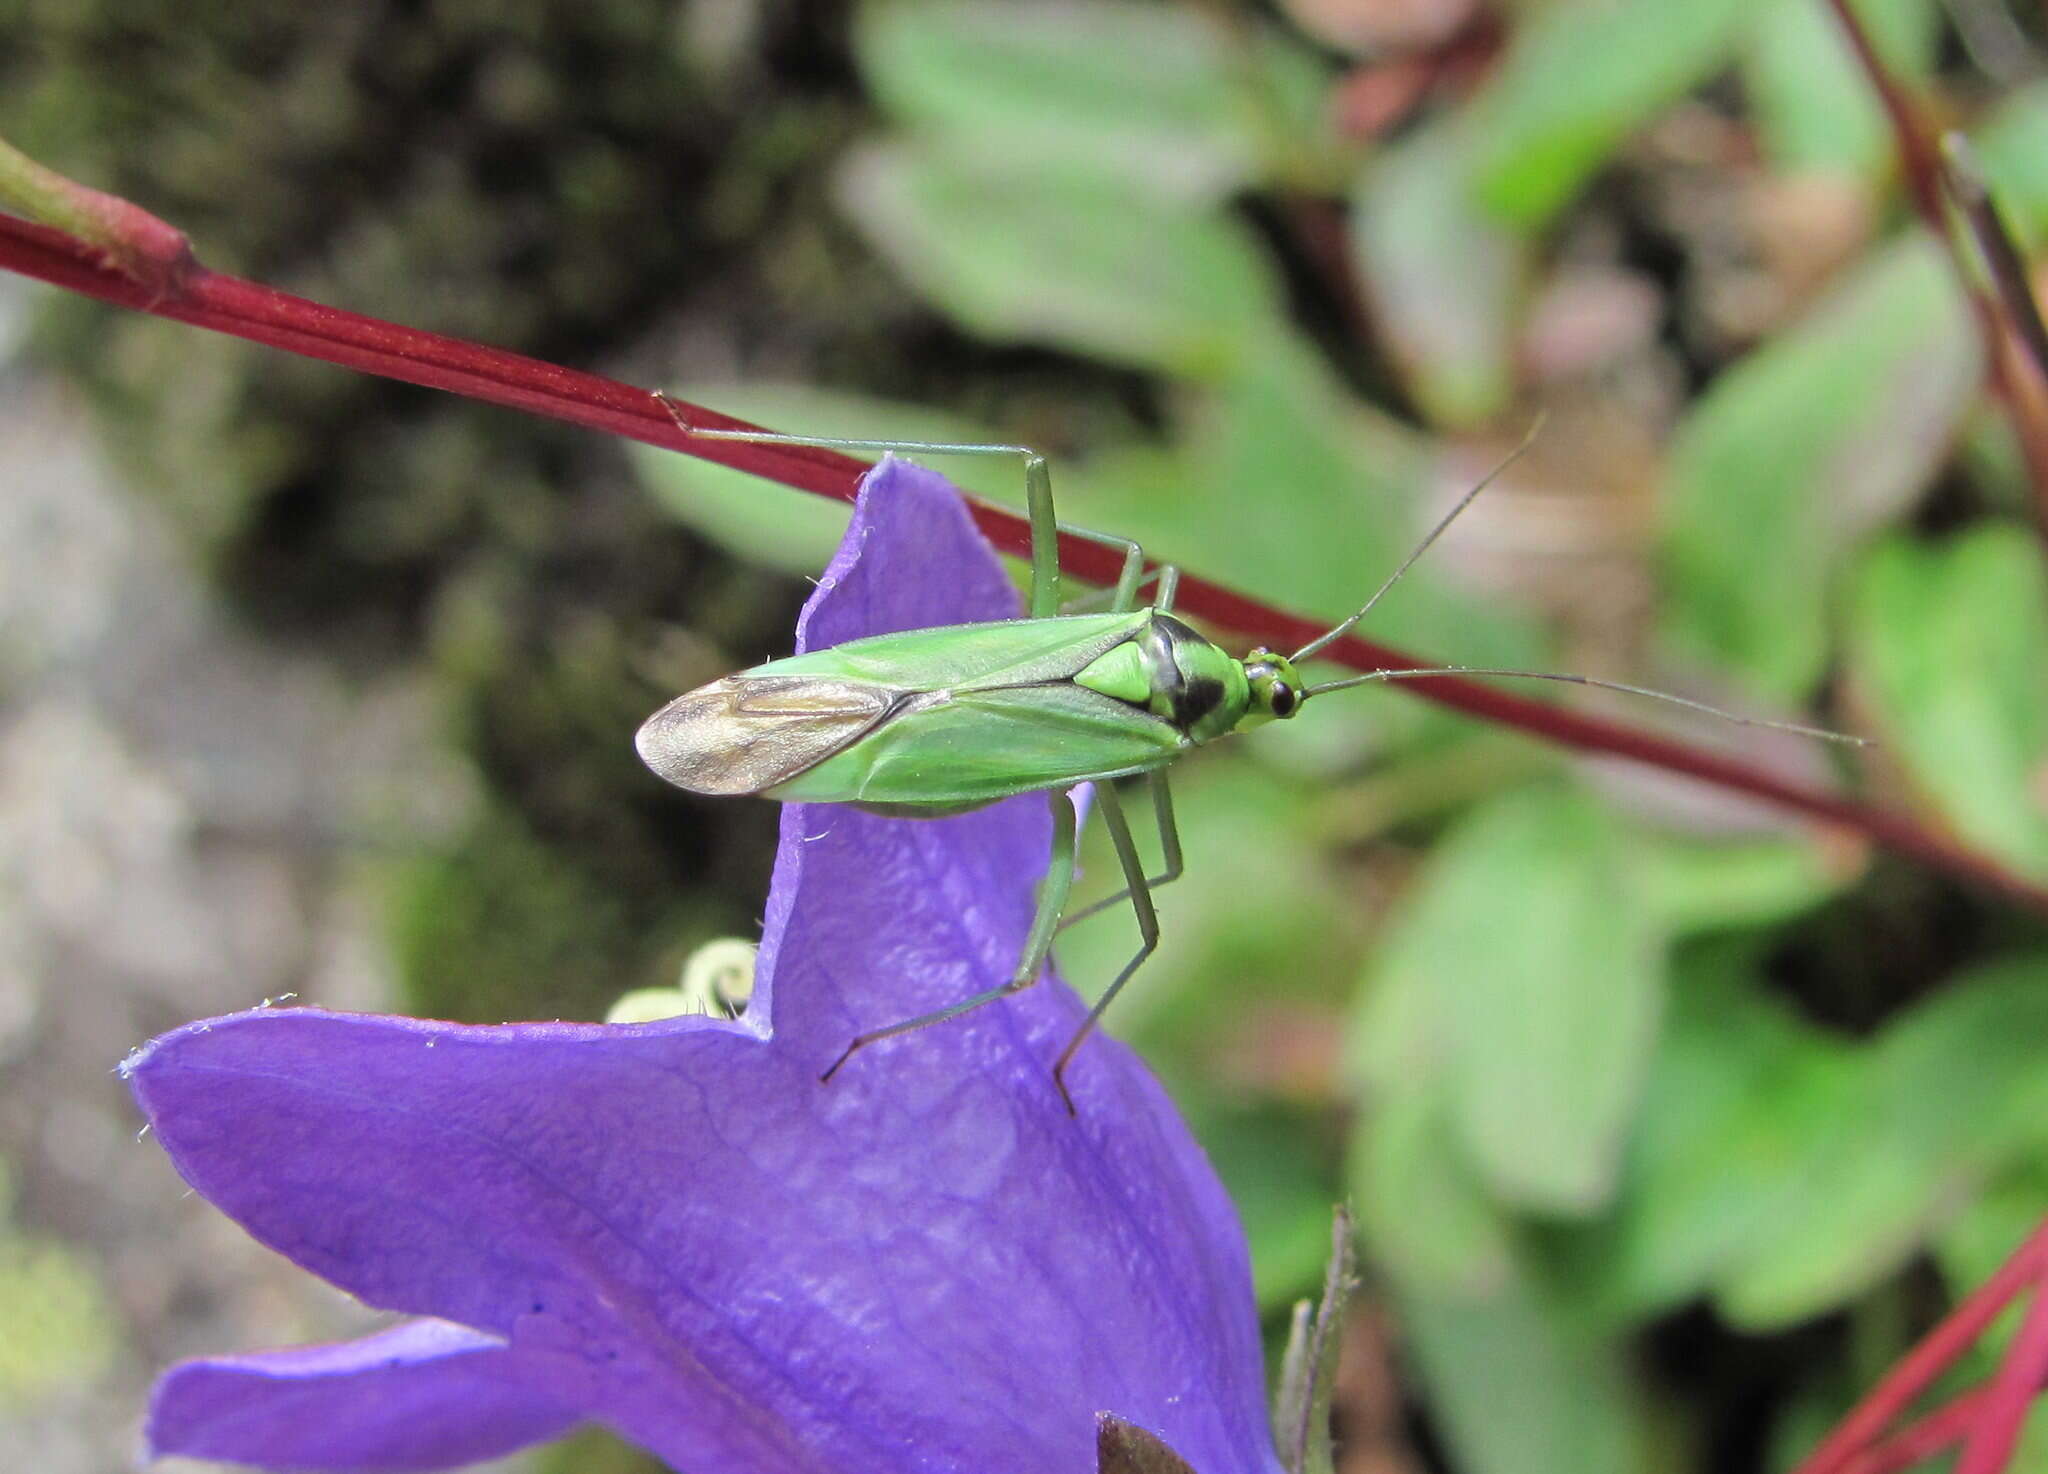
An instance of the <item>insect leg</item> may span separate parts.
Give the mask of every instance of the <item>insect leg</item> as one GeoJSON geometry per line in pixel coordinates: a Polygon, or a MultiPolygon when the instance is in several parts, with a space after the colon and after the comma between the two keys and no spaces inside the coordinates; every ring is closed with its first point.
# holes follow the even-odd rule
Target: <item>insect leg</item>
{"type": "Polygon", "coordinates": [[[956,1003],[855,1037],[819,1078],[826,1082],[858,1051],[871,1044],[946,1021],[1024,989],[1038,981],[1067,899],[1076,867],[1076,826],[1073,806],[1065,789],[1049,794],[1053,819],[1052,855],[1022,953],[1009,981],[956,1003]]]}
{"type": "Polygon", "coordinates": [[[1113,607],[1119,611],[1132,607],[1143,564],[1142,551],[1133,540],[1057,523],[1045,456],[1029,447],[1017,445],[928,442],[791,435],[761,430],[729,430],[702,428],[690,424],[667,396],[657,394],[680,430],[699,438],[851,450],[937,455],[1019,456],[1023,458],[1031,533],[1032,582],[1029,611],[1033,617],[1048,617],[1060,612],[1058,536],[1062,531],[1124,552],[1125,562],[1113,607]]]}
{"type": "MultiPolygon", "coordinates": [[[[1168,776],[1163,770],[1145,775],[1152,795],[1155,820],[1163,857],[1163,867],[1159,874],[1143,878],[1145,889],[1152,890],[1176,880],[1183,874],[1183,857],[1172,804],[1168,776]]],[[[1061,929],[1123,903],[1131,897],[1131,888],[1126,888],[1069,914],[1062,919],[1061,929]]]]}
{"type": "Polygon", "coordinates": [[[1025,465],[1032,537],[1030,613],[1033,618],[1048,617],[1062,612],[1059,594],[1060,579],[1059,536],[1062,532],[1122,552],[1123,562],[1110,601],[1111,612],[1125,612],[1136,607],[1138,590],[1145,577],[1143,548],[1134,540],[1056,521],[1047,466],[1043,458],[1034,455],[1025,465]]]}
{"type": "Polygon", "coordinates": [[[693,425],[683,417],[675,402],[656,392],[678,429],[698,438],[755,443],[774,443],[835,449],[912,453],[972,455],[1013,455],[1031,459],[1042,459],[1039,453],[1029,447],[1008,444],[931,442],[796,435],[755,429],[717,429],[693,425]]]}
{"type": "Polygon", "coordinates": [[[1076,1111],[1065,1082],[1065,1072],[1077,1050],[1094,1029],[1106,1009],[1141,964],[1151,955],[1158,945],[1160,932],[1150,889],[1131,831],[1114,787],[1105,785],[1097,789],[1097,801],[1128,883],[1126,892],[1135,912],[1141,936],[1140,948],[1113,979],[1056,1060],[1052,1075],[1070,1115],[1076,1111]]]}

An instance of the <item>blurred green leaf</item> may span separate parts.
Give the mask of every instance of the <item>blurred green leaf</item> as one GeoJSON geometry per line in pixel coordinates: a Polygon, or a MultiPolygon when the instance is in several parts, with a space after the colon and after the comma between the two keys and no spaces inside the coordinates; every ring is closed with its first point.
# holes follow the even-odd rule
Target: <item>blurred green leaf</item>
{"type": "Polygon", "coordinates": [[[1761,994],[1746,952],[1723,947],[1688,957],[1673,982],[1671,1011],[1629,1147],[1616,1212],[1571,1247],[1590,1294],[1615,1315],[1640,1316],[1680,1303],[1716,1280],[1774,1225],[1798,1183],[1830,1153],[1856,1149],[1855,1092],[1864,1079],[1851,1048],[1804,1024],[1761,994]]]}
{"type": "Polygon", "coordinates": [[[1459,1299],[1403,1290],[1400,1301],[1404,1324],[1457,1469],[1466,1474],[1633,1474],[1652,1465],[1640,1401],[1618,1347],[1568,1322],[1555,1304],[1527,1283],[1516,1283],[1485,1299],[1459,1299]]]}
{"type": "Polygon", "coordinates": [[[1284,331],[1272,269],[1236,221],[1132,188],[1129,180],[1106,168],[995,161],[923,142],[899,140],[858,148],[845,159],[839,181],[841,206],[872,242],[918,290],[969,330],[992,340],[1037,343],[1200,381],[1226,375],[1259,340],[1284,331]]]}
{"type": "Polygon", "coordinates": [[[1522,14],[1506,58],[1476,108],[1477,139],[1476,182],[1484,203],[1503,219],[1532,231],[1547,221],[1634,130],[1724,65],[1741,27],[1761,0],[1563,0],[1522,14]]]}
{"type": "Polygon", "coordinates": [[[2022,249],[2041,245],[2048,236],[2048,80],[2019,89],[2004,99],[1972,137],[1975,150],[2011,228],[2020,236],[2022,249]]]}
{"type": "Polygon", "coordinates": [[[8,1330],[0,1339],[0,1411],[32,1410],[56,1392],[85,1388],[104,1375],[125,1337],[118,1310],[99,1267],[87,1253],[61,1240],[24,1234],[12,1223],[10,1168],[0,1158],[0,1321],[8,1330]]]}
{"type": "Polygon", "coordinates": [[[1547,1214],[1584,1215],[1606,1203],[1656,1037],[1664,984],[1663,929],[1644,899],[1628,840],[1601,806],[1574,789],[1545,785],[1519,790],[1483,805],[1449,834],[1382,944],[1369,994],[1414,992],[1429,999],[1430,1030],[1441,1042],[1456,1129],[1489,1188],[1504,1199],[1547,1214]]]}
{"type": "Polygon", "coordinates": [[[1857,573],[1852,608],[1851,665],[1858,686],[1886,740],[1886,756],[1900,764],[1964,839],[2034,875],[2048,874],[2048,579],[2037,535],[2010,524],[1984,526],[1942,544],[1925,546],[1897,536],[1876,547],[1857,573]]]}
{"type": "Polygon", "coordinates": [[[1477,1180],[1450,1123],[1445,1090],[1425,1084],[1415,1084],[1374,1099],[1353,1135],[1349,1183],[1360,1213],[1360,1225],[1377,1263],[1408,1288],[1430,1294],[1473,1299],[1503,1290],[1513,1274],[1510,1225],[1477,1180]]]}
{"type": "Polygon", "coordinates": [[[1654,833],[1641,837],[1642,881],[1654,912],[1664,917],[1673,934],[1771,925],[1801,914],[1843,889],[1861,870],[1844,864],[1817,835],[1721,840],[1702,840],[1676,834],[1654,833]]]}
{"type": "Polygon", "coordinates": [[[1150,468],[1114,469],[1099,461],[1080,468],[1075,502],[1087,521],[1137,537],[1151,553],[1332,619],[1356,607],[1399,558],[1427,468],[1425,447],[1414,434],[1378,412],[1358,409],[1305,344],[1277,336],[1246,355],[1223,385],[1181,398],[1171,440],[1175,455],[1150,468]]]}
{"type": "Polygon", "coordinates": [[[1303,1121],[1271,1110],[1253,1113],[1242,1110],[1206,1113],[1201,1122],[1201,1140],[1241,1217],[1252,1261],[1254,1293],[1261,1308],[1280,1309],[1290,1305],[1317,1283],[1329,1252],[1331,1212],[1338,1193],[1321,1168],[1320,1143],[1303,1121]]]}
{"type": "Polygon", "coordinates": [[[1831,576],[1843,553],[1872,528],[1909,504],[1944,457],[1978,380],[1977,342],[1951,269],[1934,242],[1916,231],[1863,263],[1805,319],[1723,374],[1694,406],[1673,444],[1668,472],[1666,633],[1690,656],[1731,665],[1761,694],[1783,700],[1803,697],[1819,674],[1827,652],[1824,619],[1831,576]]]}
{"type": "Polygon", "coordinates": [[[1423,1090],[1436,1084],[1447,1068],[1450,1044],[1439,1004],[1432,992],[1434,979],[1422,969],[1391,965],[1384,955],[1366,970],[1366,976],[1347,1021],[1344,1058],[1346,1078],[1354,1087],[1389,1099],[1423,1090]]]}
{"type": "Polygon", "coordinates": [[[2048,1160],[2036,1154],[2012,1162],[1963,1205],[1954,1220],[1942,1229],[1934,1243],[1936,1257],[1951,1294],[1959,1299],[1986,1282],[2018,1247],[2048,1218],[2048,1160]]]}
{"type": "Polygon", "coordinates": [[[2040,1070],[2040,1041],[2048,1035],[2048,957],[2029,957],[1980,968],[1950,980],[1942,991],[1891,1026],[1869,1051],[1854,1099],[1853,1134],[1798,1177],[1771,1230],[1720,1285],[1718,1304],[1728,1320],[1747,1329],[1773,1328],[1808,1318],[1859,1294],[1904,1263],[1987,1178],[2021,1155],[2037,1155],[2048,1138],[2048,1074],[2040,1070]]]}
{"type": "MultiPolygon", "coordinates": [[[[1759,132],[1775,164],[1787,171],[1823,171],[1874,180],[1892,168],[1896,156],[1890,127],[1839,22],[1825,5],[1809,0],[1774,0],[1762,8],[1748,48],[1745,71],[1746,92],[1756,111],[1759,132]]],[[[1942,18],[1932,0],[1852,0],[1890,72],[1904,80],[1923,76],[1932,63],[1942,18]]]]}
{"type": "Polygon", "coordinates": [[[1265,171],[1279,121],[1263,110],[1277,104],[1288,119],[1313,118],[1326,82],[1325,67],[1275,35],[1259,31],[1254,45],[1240,50],[1238,34],[1197,9],[1096,1],[1024,7],[1008,3],[900,3],[866,6],[854,34],[862,72],[883,107],[908,126],[943,138],[951,150],[1022,170],[1081,165],[1115,176],[1148,194],[1210,203],[1250,184],[1265,171]]]}
{"type": "Polygon", "coordinates": [[[1528,263],[1527,244],[1480,209],[1471,189],[1472,132],[1462,114],[1453,114],[1380,152],[1362,173],[1352,198],[1350,236],[1358,276],[1372,300],[1374,317],[1400,366],[1409,392],[1435,422],[1452,426],[1481,424],[1505,408],[1513,389],[1514,329],[1528,263]]]}
{"type": "Polygon", "coordinates": [[[619,1435],[601,1427],[585,1426],[562,1439],[544,1446],[532,1455],[532,1467],[540,1474],[666,1474],[667,1466],[659,1463],[645,1451],[624,1441],[619,1435]]]}
{"type": "MultiPolygon", "coordinates": [[[[747,561],[796,575],[813,575],[827,563],[851,516],[851,506],[694,457],[633,441],[629,450],[642,483],[671,515],[723,549],[747,561]]],[[[674,396],[784,433],[849,438],[985,443],[994,437],[957,416],[901,403],[795,385],[746,383],[729,385],[693,384],[671,388],[674,396]]],[[[1022,476],[1014,463],[967,457],[941,457],[930,462],[961,487],[1017,507],[1023,502],[1022,476]]]]}

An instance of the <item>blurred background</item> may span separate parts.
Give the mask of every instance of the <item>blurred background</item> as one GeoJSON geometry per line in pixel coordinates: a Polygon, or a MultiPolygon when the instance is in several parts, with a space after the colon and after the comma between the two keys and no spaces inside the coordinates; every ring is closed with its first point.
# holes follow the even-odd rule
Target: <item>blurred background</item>
{"type": "MultiPolygon", "coordinates": [[[[1843,783],[2048,882],[2048,579],[2040,499],[1992,399],[1959,274],[1907,205],[1892,134],[1823,0],[1276,0],[1272,3],[394,0],[316,7],[0,0],[0,138],[182,226],[209,265],[363,312],[612,374],[796,433],[1025,441],[1054,454],[1061,511],[1257,597],[1334,618],[1359,603],[1442,509],[1548,410],[1544,436],[1374,615],[1373,634],[1434,660],[1575,670],[1879,737],[1871,755],[1690,721],[1674,730],[1806,781],[1843,783]]],[[[308,362],[0,277],[0,1447],[40,1474],[127,1468],[148,1378],[174,1357],[351,1334],[368,1320],[183,1193],[111,1072],[135,1043],[194,1017],[285,999],[467,1019],[598,1016],[714,938],[758,933],[775,807],[681,796],[638,766],[629,735],[671,693],[784,651],[844,509],[683,458],[308,362]]],[[[1188,761],[1176,774],[1189,874],[1159,898],[1167,943],[1111,1017],[1173,1088],[1241,1206],[1269,1326],[1316,1282],[1334,1201],[1355,1204],[1368,1268],[1338,1396],[1347,1474],[1565,1474],[1782,1468],[2048,1209],[2048,924],[2008,902],[1712,791],[1566,754],[1372,690],[1188,761]]],[[[1860,0],[1879,53],[1940,124],[1968,130],[2023,242],[2048,239],[2048,14],[1998,0],[1860,0]]],[[[1109,916],[1068,934],[1061,963],[1085,991],[1129,952],[1128,922],[1109,916]]],[[[645,1460],[594,1433],[518,1467],[625,1474],[645,1460]]],[[[1006,472],[944,467],[1014,503],[1006,472]]],[[[1600,701],[1604,714],[1668,726],[1654,705],[1600,701]]],[[[2034,1429],[2016,1467],[2048,1471],[2048,1430],[2034,1429]]]]}

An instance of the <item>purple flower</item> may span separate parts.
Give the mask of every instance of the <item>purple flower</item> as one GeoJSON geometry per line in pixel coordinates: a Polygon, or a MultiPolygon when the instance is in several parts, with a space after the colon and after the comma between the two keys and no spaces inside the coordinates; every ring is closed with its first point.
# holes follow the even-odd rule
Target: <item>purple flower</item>
{"type": "MultiPolygon", "coordinates": [[[[951,820],[910,822],[830,807],[786,807],[754,1001],[745,1019],[480,1027],[303,1009],[254,1011],[189,1026],[150,1043],[123,1066],[157,1135],[186,1179],[257,1238],[371,1305],[425,1317],[349,1344],[188,1362],[165,1374],[148,1414],[149,1449],[291,1469],[386,1471],[453,1467],[598,1420],[691,1474],[1084,1473],[1095,1468],[1097,1414],[1111,1413],[1159,1434],[1202,1474],[1276,1474],[1244,1243],[1230,1203],[1166,1098],[1133,1055],[1105,1036],[1086,1045],[1071,1076],[1079,1120],[1062,1109],[1048,1066],[1080,1015],[1076,997],[1055,980],[959,1021],[865,1050],[827,1086],[817,1076],[855,1033],[976,992],[1015,960],[1050,844],[1045,801],[1034,794],[951,820]]],[[[868,479],[854,524],[799,624],[799,647],[825,647],[858,635],[1014,615],[1015,594],[945,481],[889,461],[868,479]]]]}

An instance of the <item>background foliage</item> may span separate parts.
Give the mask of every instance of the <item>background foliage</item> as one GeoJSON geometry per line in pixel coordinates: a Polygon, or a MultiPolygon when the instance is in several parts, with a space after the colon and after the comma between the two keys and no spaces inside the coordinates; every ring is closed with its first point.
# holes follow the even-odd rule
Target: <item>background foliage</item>
{"type": "MultiPolygon", "coordinates": [[[[1062,511],[1240,588],[1334,618],[1358,602],[1445,505],[1547,408],[1545,438],[1375,614],[1374,633],[1436,659],[1580,670],[1872,733],[1885,745],[1842,778],[2048,880],[2048,581],[2035,502],[2004,422],[1987,407],[1977,333],[1951,262],[1903,203],[1890,131],[1819,0],[1198,4],[388,4],[166,18],[144,4],[13,4],[0,64],[0,136],[183,225],[213,264],[363,311],[616,372],[794,432],[1022,440],[1055,452],[1062,511]]],[[[1341,1398],[1350,1469],[1446,1466],[1488,1474],[1781,1465],[1951,1297],[1979,1280],[2048,1208],[2048,935],[2040,921],[1834,835],[1641,773],[1581,763],[1389,693],[1358,693],[1185,765],[1186,879],[1159,899],[1168,942],[1112,1021],[1167,1077],[1239,1200],[1274,1323],[1315,1280],[1333,1199],[1357,1205],[1372,1277],[1341,1398]]],[[[769,805],[693,803],[649,779],[624,739],[671,692],[779,650],[842,513],[788,490],[77,302],[40,300],[31,350],[90,396],[136,490],[157,500],[242,626],[352,683],[417,673],[470,780],[445,826],[354,829],[339,863],[372,874],[400,1008],[457,1017],[594,1016],[714,935],[753,933],[772,838],[769,805]]],[[[1858,6],[1896,72],[1970,133],[2025,238],[2048,237],[2048,81],[2040,18],[1975,0],[1867,0],[1858,6]]],[[[1061,961],[1082,988],[1109,976],[1131,939],[1108,919],[1071,933],[1061,961]]],[[[1837,758],[1800,742],[1689,725],[1684,730],[1811,777],[1837,758]]],[[[25,1233],[93,1236],[40,1202],[33,1159],[16,1186],[25,1233]]],[[[1014,501],[1002,473],[962,465],[960,479],[1014,501]]],[[[587,1439],[560,1466],[630,1458],[587,1439]]]]}

